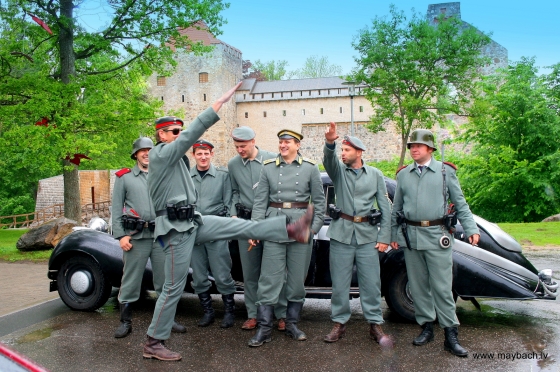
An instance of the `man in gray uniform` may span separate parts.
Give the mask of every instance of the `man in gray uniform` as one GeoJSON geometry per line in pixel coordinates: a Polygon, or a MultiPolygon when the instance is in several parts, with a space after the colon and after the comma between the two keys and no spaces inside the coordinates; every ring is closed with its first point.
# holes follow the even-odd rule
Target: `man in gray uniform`
{"type": "MultiPolygon", "coordinates": [[[[225,311],[225,315],[220,327],[228,328],[233,326],[235,305],[234,299],[235,285],[231,273],[232,263],[227,240],[219,240],[195,245],[193,251],[191,265],[193,272],[193,281],[192,285],[195,292],[199,297],[204,313],[203,318],[199,321],[198,326],[205,327],[213,323],[215,318],[210,289],[212,285],[208,277],[210,269],[215,280],[216,287],[222,295],[225,311]]],[[[199,198],[196,207],[197,211],[204,215],[211,215],[225,217],[229,217],[229,208],[232,196],[231,183],[227,169],[220,167],[216,167],[211,163],[214,153],[214,145],[206,140],[199,140],[193,146],[193,153],[196,164],[190,171],[193,182],[199,198]]]]}
{"type": "MultiPolygon", "coordinates": [[[[250,220],[254,201],[255,192],[259,183],[263,161],[277,157],[277,153],[269,152],[256,147],[255,133],[250,127],[244,126],[234,129],[231,136],[238,155],[231,159],[228,164],[228,168],[232,185],[233,197],[230,209],[232,216],[250,220]]],[[[250,330],[256,328],[257,324],[256,318],[257,314],[257,294],[258,282],[261,271],[261,266],[263,250],[263,246],[261,242],[251,247],[247,240],[238,240],[239,252],[243,271],[244,291],[244,298],[249,319],[242,324],[242,329],[250,330]]],[[[274,309],[275,316],[279,320],[278,329],[284,332],[285,326],[286,307],[287,303],[284,290],[281,291],[277,305],[274,309]]]]}
{"type": "Polygon", "coordinates": [[[399,222],[406,222],[410,246],[404,251],[410,290],[414,303],[416,321],[424,328],[419,336],[413,340],[413,344],[419,346],[426,344],[434,339],[433,324],[437,317],[439,324],[444,330],[445,336],[444,349],[458,356],[465,357],[469,354],[459,343],[455,302],[452,294],[453,266],[452,256],[453,234],[449,231],[450,225],[446,226],[446,217],[449,212],[448,199],[454,204],[457,215],[471,244],[476,245],[479,239],[479,232],[471,212],[462,192],[456,174],[456,167],[451,163],[436,161],[431,154],[437,150],[434,144],[434,135],[427,129],[417,129],[411,133],[407,145],[414,163],[397,170],[397,185],[393,201],[391,246],[395,249],[406,244],[399,222]]]}
{"type": "Polygon", "coordinates": [[[161,294],[158,298],[143,350],[143,357],[169,361],[181,360],[181,355],[166,348],[163,341],[169,338],[178,302],[184,290],[194,245],[216,240],[245,239],[253,238],[269,240],[294,239],[298,241],[307,241],[313,216],[313,206],[309,208],[302,218],[295,222],[288,224],[285,217],[269,219],[260,223],[214,216],[202,216],[196,211],[197,194],[188,170],[182,158],[185,153],[200,137],[208,129],[219,120],[217,113],[224,103],[228,102],[241,83],[238,83],[195,119],[186,130],[182,131],[183,121],[175,117],[164,117],[156,120],[156,129],[162,142],[150,151],[149,157],[151,165],[148,183],[150,194],[156,213],[155,237],[165,253],[165,280],[161,294]]]}
{"type": "Polygon", "coordinates": [[[384,334],[381,327],[384,321],[381,309],[381,288],[379,252],[385,252],[389,246],[391,234],[391,207],[382,171],[363,163],[362,154],[366,149],[361,140],[352,136],[346,136],[342,142],[342,162],[337,158],[335,141],[338,137],[335,123],[331,122],[325,134],[325,142],[323,164],[334,185],[336,196],[336,206],[328,206],[332,219],[327,234],[330,239],[330,270],[332,281],[331,318],[335,323],[331,332],[324,338],[324,342],[336,342],[345,335],[347,323],[351,316],[349,296],[354,261],[357,268],[361,305],[364,316],[368,322],[370,336],[383,347],[392,347],[393,342],[390,337],[384,334]]]}
{"type": "MultiPolygon", "coordinates": [[[[149,160],[148,153],[154,147],[151,138],[141,137],[134,141],[131,158],[137,161],[133,169],[124,168],[115,173],[116,177],[112,199],[112,233],[118,240],[123,252],[124,268],[118,298],[120,309],[120,324],[113,337],[120,338],[126,337],[132,330],[132,304],[139,299],[143,275],[149,258],[152,266],[154,288],[159,297],[164,281],[164,256],[162,248],[155,244],[153,238],[153,231],[155,227],[155,212],[148,191],[147,181],[149,160]]],[[[186,332],[186,328],[174,322],[172,330],[176,332],[186,332]]]]}
{"type": "MultiPolygon", "coordinates": [[[[287,216],[293,219],[301,217],[311,200],[315,205],[315,212],[311,229],[313,234],[323,226],[325,207],[325,198],[319,170],[316,163],[299,155],[300,142],[304,136],[291,130],[283,130],[278,133],[280,154],[274,159],[265,160],[256,193],[252,217],[253,221],[261,221],[280,216],[287,216]]],[[[309,267],[312,252],[313,236],[311,233],[306,242],[300,242],[284,239],[265,239],[261,271],[258,285],[257,318],[259,328],[256,334],[249,342],[249,346],[256,347],[271,341],[272,319],[273,310],[278,301],[286,276],[285,291],[287,300],[286,327],[286,335],[300,341],[307,340],[306,334],[296,327],[306,295],[304,283],[309,267]]]]}

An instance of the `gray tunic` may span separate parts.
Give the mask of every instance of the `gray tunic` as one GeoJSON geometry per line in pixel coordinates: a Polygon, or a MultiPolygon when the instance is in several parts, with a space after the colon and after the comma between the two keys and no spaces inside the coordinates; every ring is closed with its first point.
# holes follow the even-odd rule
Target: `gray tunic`
{"type": "Polygon", "coordinates": [[[224,207],[229,207],[231,205],[232,193],[231,183],[228,170],[220,167],[216,167],[210,163],[210,167],[202,179],[195,165],[190,171],[193,183],[198,194],[197,209],[202,215],[215,215],[223,211],[224,207]]]}

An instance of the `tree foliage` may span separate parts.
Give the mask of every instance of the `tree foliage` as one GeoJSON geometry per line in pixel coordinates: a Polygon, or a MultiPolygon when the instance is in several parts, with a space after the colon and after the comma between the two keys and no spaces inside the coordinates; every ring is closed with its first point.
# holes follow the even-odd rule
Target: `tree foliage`
{"type": "Polygon", "coordinates": [[[400,160],[401,166],[405,156],[407,138],[412,130],[418,127],[430,128],[436,123],[446,123],[445,113],[463,114],[466,107],[474,95],[474,83],[479,77],[477,69],[485,63],[485,59],[480,55],[481,48],[490,41],[489,37],[469,26],[464,27],[460,19],[453,17],[446,19],[441,16],[435,26],[422,16],[415,14],[408,21],[403,12],[391,6],[389,19],[376,17],[371,26],[360,31],[352,44],[359,54],[355,59],[358,66],[352,77],[356,81],[364,82],[369,86],[365,90],[365,95],[375,108],[376,113],[367,128],[374,132],[383,131],[387,125],[394,124],[401,137],[402,148],[400,160]]]}
{"type": "Polygon", "coordinates": [[[220,12],[228,5],[219,0],[161,0],[109,1],[113,14],[107,14],[108,26],[97,32],[89,32],[81,26],[79,16],[73,12],[81,2],[77,0],[8,0],[0,3],[0,118],[0,140],[3,147],[1,158],[5,163],[24,146],[28,155],[21,158],[20,166],[25,168],[35,161],[50,172],[63,172],[65,183],[65,213],[68,218],[79,219],[80,207],[77,166],[68,161],[77,153],[86,155],[96,161],[106,160],[111,164],[116,147],[129,149],[133,140],[152,122],[160,103],[155,102],[146,95],[145,77],[156,71],[161,74],[170,74],[176,63],[173,58],[173,48],[186,48],[196,53],[206,52],[210,48],[191,41],[179,31],[203,20],[211,32],[218,34],[223,21],[220,12]],[[52,31],[52,35],[31,19],[31,14],[43,21],[52,31]]]}
{"type": "Polygon", "coordinates": [[[533,59],[523,59],[496,76],[487,78],[480,84],[484,94],[477,98],[471,110],[473,118],[464,128],[463,141],[472,143],[472,154],[464,164],[462,171],[462,185],[471,207],[476,213],[492,221],[501,222],[534,222],[560,212],[560,121],[557,92],[558,64],[552,74],[539,77],[533,59]]]}
{"type": "Polygon", "coordinates": [[[252,71],[257,72],[265,78],[261,80],[271,81],[276,80],[282,80],[290,77],[286,69],[289,63],[285,60],[263,62],[260,60],[256,60],[252,66],[252,71]]]}
{"type": "Polygon", "coordinates": [[[328,56],[310,56],[305,60],[303,68],[296,70],[291,73],[292,78],[314,78],[327,77],[338,76],[342,74],[342,68],[340,65],[330,64],[328,60],[328,56]]]}

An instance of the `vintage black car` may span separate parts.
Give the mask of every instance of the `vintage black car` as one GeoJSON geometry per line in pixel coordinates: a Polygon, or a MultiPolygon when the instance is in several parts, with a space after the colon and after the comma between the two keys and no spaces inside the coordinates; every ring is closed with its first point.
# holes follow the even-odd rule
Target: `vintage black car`
{"type": "MultiPolygon", "coordinates": [[[[475,216],[482,236],[477,247],[470,245],[459,224],[455,234],[456,241],[453,250],[453,291],[455,296],[470,300],[477,306],[476,298],[530,299],[555,299],[558,293],[558,284],[552,278],[552,271],[547,269],[539,271],[523,256],[520,244],[494,224],[475,216]]],[[[80,229],[66,236],[54,249],[49,262],[50,291],[57,290],[65,304],[75,310],[92,311],[102,306],[109,298],[112,288],[120,286],[123,266],[121,249],[117,241],[109,234],[92,229],[80,229]]],[[[391,311],[406,320],[414,320],[414,306],[409,289],[403,251],[406,247],[380,254],[382,293],[391,311]]],[[[311,262],[306,280],[307,298],[330,298],[332,288],[329,267],[329,239],[325,236],[331,218],[326,215],[325,224],[315,237],[311,262]]],[[[237,286],[237,293],[243,294],[243,279],[237,243],[233,241],[229,244],[233,263],[232,274],[237,286]]],[[[334,203],[334,188],[329,177],[323,172],[322,177],[328,204],[334,203]]],[[[151,267],[148,262],[142,285],[146,290],[153,289],[151,267]]],[[[385,178],[390,199],[394,194],[396,184],[394,180],[385,178]]],[[[354,272],[350,296],[358,298],[357,276],[354,272]]],[[[193,293],[190,275],[184,291],[193,293]]]]}

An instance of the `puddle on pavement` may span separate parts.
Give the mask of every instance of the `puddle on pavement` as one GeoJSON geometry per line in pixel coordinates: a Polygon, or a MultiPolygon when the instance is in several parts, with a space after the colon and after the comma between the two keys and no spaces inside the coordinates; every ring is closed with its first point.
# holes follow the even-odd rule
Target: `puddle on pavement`
{"type": "Polygon", "coordinates": [[[457,307],[457,315],[462,325],[466,325],[489,327],[511,327],[532,326],[540,324],[542,320],[524,315],[513,314],[503,310],[481,303],[481,312],[472,307],[472,310],[462,307],[457,307]]]}
{"type": "Polygon", "coordinates": [[[52,326],[34,331],[19,338],[14,341],[14,344],[23,344],[35,342],[45,339],[51,336],[52,333],[57,330],[63,329],[64,327],[61,323],[56,325],[52,326]]]}

